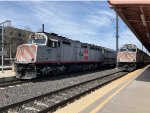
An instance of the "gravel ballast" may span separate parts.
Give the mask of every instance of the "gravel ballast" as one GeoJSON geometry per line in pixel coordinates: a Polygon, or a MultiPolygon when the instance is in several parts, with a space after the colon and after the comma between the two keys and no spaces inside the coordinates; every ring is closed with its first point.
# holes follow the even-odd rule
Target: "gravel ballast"
{"type": "Polygon", "coordinates": [[[111,70],[100,71],[96,71],[92,73],[85,73],[69,74],[71,75],[70,77],[68,73],[67,75],[61,75],[61,77],[57,76],[55,77],[51,77],[51,79],[38,82],[31,82],[19,85],[18,85],[11,87],[0,88],[0,107],[1,107],[18,102],[24,100],[37,96],[43,94],[48,93],[55,90],[59,89],[75,84],[86,81],[92,79],[109,74],[114,73],[120,71],[116,69],[109,69],[111,70]]]}

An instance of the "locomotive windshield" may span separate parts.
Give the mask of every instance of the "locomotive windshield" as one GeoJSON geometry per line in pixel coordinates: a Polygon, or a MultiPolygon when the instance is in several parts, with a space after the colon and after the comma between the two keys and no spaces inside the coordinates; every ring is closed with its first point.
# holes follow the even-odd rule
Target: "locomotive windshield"
{"type": "Polygon", "coordinates": [[[32,39],[28,39],[27,42],[27,44],[32,44],[33,39],[32,41],[32,39]]]}
{"type": "Polygon", "coordinates": [[[123,52],[127,51],[132,52],[136,52],[136,48],[130,47],[123,47],[118,51],[123,52]]]}
{"type": "Polygon", "coordinates": [[[38,34],[34,35],[36,34],[32,35],[31,34],[30,39],[28,39],[27,43],[30,44],[39,44],[37,45],[43,44],[41,45],[45,44],[46,40],[44,37],[44,36],[38,34]]]}
{"type": "Polygon", "coordinates": [[[41,39],[29,39],[27,43],[30,44],[45,44],[45,40],[46,42],[45,38],[41,39]]]}
{"type": "Polygon", "coordinates": [[[38,44],[45,44],[45,40],[46,42],[45,38],[43,39],[35,39],[34,38],[33,43],[38,44]]]}
{"type": "Polygon", "coordinates": [[[128,51],[131,52],[136,52],[136,49],[132,48],[128,48],[128,51]]]}
{"type": "Polygon", "coordinates": [[[128,50],[124,48],[123,48],[119,50],[121,51],[119,52],[123,52],[128,50]]]}

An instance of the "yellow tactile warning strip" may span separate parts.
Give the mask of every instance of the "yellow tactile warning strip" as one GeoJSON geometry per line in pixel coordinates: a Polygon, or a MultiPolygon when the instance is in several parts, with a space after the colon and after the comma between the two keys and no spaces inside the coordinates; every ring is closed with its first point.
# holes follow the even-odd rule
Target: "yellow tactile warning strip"
{"type": "MultiPolygon", "coordinates": [[[[89,113],[96,113],[97,112],[102,108],[115,96],[127,86],[135,79],[133,79],[129,81],[120,88],[107,98],[94,109],[89,113]]],[[[138,77],[137,75],[136,77],[138,77]]]]}
{"type": "Polygon", "coordinates": [[[82,111],[92,104],[96,101],[101,98],[108,93],[123,83],[131,78],[135,77],[124,85],[118,90],[111,95],[107,98],[95,108],[94,107],[91,113],[95,113],[99,110],[106,104],[117,94],[128,85],[137,77],[149,67],[150,66],[147,66],[143,69],[139,69],[124,76],[119,79],[118,79],[103,87],[82,98],[70,104],[69,104],[63,108],[60,109],[55,112],[56,113],[78,113],[82,111]]]}

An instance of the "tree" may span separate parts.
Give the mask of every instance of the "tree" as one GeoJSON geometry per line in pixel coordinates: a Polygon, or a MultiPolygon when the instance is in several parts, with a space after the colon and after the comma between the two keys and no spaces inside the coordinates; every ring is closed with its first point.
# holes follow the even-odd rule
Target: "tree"
{"type": "Polygon", "coordinates": [[[9,23],[6,23],[6,27],[14,27],[11,22],[7,22],[9,23]]]}
{"type": "Polygon", "coordinates": [[[42,29],[40,28],[36,31],[38,32],[42,32],[42,29]]]}
{"type": "Polygon", "coordinates": [[[24,29],[24,30],[32,32],[32,30],[29,26],[25,26],[24,29]]]}

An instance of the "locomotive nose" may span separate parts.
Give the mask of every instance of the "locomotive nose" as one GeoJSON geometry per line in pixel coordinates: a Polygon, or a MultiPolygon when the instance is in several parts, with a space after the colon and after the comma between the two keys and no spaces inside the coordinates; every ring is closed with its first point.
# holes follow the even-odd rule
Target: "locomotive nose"
{"type": "Polygon", "coordinates": [[[28,63],[33,62],[34,62],[35,59],[36,47],[35,45],[22,45],[17,48],[16,59],[17,62],[30,62],[28,63]]]}

